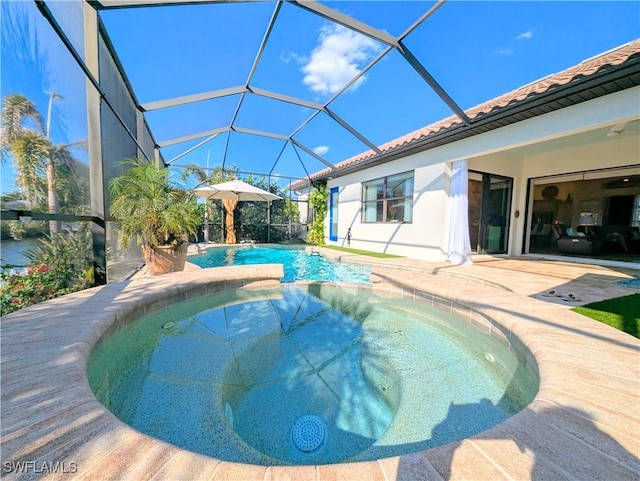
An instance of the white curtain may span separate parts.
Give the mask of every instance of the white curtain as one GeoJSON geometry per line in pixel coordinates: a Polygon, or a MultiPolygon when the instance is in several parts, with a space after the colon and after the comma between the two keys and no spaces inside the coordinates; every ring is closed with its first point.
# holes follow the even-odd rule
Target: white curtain
{"type": "Polygon", "coordinates": [[[466,160],[461,160],[453,163],[450,196],[449,227],[449,233],[447,255],[447,260],[453,265],[472,264],[468,219],[468,173],[466,160]]]}

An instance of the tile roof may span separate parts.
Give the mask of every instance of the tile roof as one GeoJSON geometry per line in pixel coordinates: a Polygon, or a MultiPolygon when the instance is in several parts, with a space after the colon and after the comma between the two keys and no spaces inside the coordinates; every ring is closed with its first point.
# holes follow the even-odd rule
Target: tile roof
{"type": "MultiPolygon", "coordinates": [[[[640,38],[626,44],[586,60],[575,66],[558,73],[550,75],[464,111],[468,117],[473,121],[485,116],[554,90],[564,88],[571,84],[612,67],[620,65],[624,63],[640,53],[640,38]]],[[[457,126],[465,125],[455,114],[449,117],[412,132],[379,146],[382,154],[387,154],[398,148],[406,146],[457,126]]],[[[330,175],[336,175],[340,170],[358,163],[379,156],[372,149],[336,164],[336,172],[328,168],[310,175],[311,180],[321,179],[330,175]]],[[[292,188],[299,188],[308,184],[306,179],[292,184],[292,188]]]]}

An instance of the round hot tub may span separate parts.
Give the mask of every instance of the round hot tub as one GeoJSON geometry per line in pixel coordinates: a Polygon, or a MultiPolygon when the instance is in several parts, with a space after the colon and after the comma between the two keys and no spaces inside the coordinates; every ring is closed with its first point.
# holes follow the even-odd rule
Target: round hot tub
{"type": "Polygon", "coordinates": [[[427,302],[379,295],[369,287],[316,284],[288,284],[275,289],[250,291],[240,290],[195,298],[142,317],[99,342],[91,355],[88,367],[89,382],[98,399],[119,418],[140,431],[189,450],[225,460],[256,464],[319,464],[369,460],[415,452],[469,437],[496,425],[522,409],[533,399],[538,387],[537,373],[525,362],[526,353],[516,351],[491,321],[467,310],[465,318],[427,302]]]}

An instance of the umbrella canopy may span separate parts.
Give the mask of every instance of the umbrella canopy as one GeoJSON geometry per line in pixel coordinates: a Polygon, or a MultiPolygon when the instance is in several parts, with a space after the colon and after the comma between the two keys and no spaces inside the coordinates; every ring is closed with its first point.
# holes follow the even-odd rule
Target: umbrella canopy
{"type": "Polygon", "coordinates": [[[247,183],[241,180],[238,179],[221,183],[210,186],[204,186],[194,189],[194,193],[198,196],[208,199],[226,199],[238,201],[265,201],[265,202],[282,199],[281,197],[247,183]]]}
{"type": "Polygon", "coordinates": [[[196,196],[205,198],[206,199],[213,198],[212,196],[219,191],[210,186],[202,186],[194,189],[193,191],[196,196]]]}
{"type": "Polygon", "coordinates": [[[236,242],[236,238],[234,228],[234,217],[233,213],[239,201],[260,201],[269,202],[275,200],[282,199],[281,197],[259,188],[237,179],[235,180],[221,183],[210,186],[204,186],[194,189],[195,194],[206,199],[218,199],[222,200],[226,211],[226,217],[225,221],[227,233],[225,243],[232,244],[236,242]]]}

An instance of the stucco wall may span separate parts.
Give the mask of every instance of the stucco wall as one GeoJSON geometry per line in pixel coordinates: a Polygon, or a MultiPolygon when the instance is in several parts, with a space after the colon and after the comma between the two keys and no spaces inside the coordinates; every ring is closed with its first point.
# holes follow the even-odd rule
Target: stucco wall
{"type": "Polygon", "coordinates": [[[448,203],[447,195],[449,176],[446,163],[434,162],[426,152],[406,157],[406,158],[333,180],[328,183],[329,187],[339,187],[338,242],[327,242],[336,245],[346,245],[346,230],[351,227],[351,247],[393,254],[433,260],[441,260],[444,252],[442,231],[446,223],[448,203]],[[414,171],[414,198],[413,221],[409,223],[361,223],[361,208],[362,182],[412,170],[414,171]]]}

